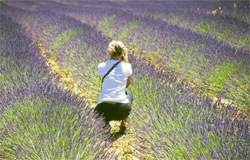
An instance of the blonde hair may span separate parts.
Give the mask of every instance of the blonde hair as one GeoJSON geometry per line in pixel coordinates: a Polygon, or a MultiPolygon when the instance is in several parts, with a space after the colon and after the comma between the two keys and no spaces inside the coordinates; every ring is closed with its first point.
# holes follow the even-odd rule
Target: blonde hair
{"type": "Polygon", "coordinates": [[[123,54],[127,49],[123,43],[123,42],[116,40],[112,40],[109,44],[107,50],[109,56],[111,57],[115,57],[115,56],[123,54]]]}

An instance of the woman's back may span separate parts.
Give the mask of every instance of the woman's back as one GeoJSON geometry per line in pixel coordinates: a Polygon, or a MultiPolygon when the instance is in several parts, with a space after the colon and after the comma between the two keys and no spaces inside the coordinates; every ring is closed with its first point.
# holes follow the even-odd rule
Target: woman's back
{"type": "MultiPolygon", "coordinates": [[[[128,77],[132,75],[132,69],[131,64],[123,62],[121,62],[106,76],[104,80],[102,85],[102,89],[99,97],[98,104],[104,101],[109,101],[123,103],[128,103],[129,101],[127,95],[125,94],[125,90],[127,82],[128,77]]],[[[98,72],[101,77],[103,77],[114,64],[118,62],[118,60],[117,60],[112,59],[108,60],[99,64],[98,67],[98,72]]]]}

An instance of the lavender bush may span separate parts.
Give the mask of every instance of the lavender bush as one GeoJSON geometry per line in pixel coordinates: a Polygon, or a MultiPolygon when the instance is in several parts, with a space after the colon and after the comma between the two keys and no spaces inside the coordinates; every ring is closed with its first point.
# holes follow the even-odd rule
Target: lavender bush
{"type": "Polygon", "coordinates": [[[195,31],[214,38],[225,43],[229,43],[232,47],[233,46],[237,48],[242,47],[249,51],[249,43],[247,40],[250,34],[249,31],[249,25],[231,18],[210,15],[194,12],[201,9],[198,7],[195,9],[190,10],[189,11],[190,7],[181,7],[177,4],[165,3],[167,2],[158,3],[155,5],[145,3],[142,5],[137,5],[133,2],[130,3],[128,3],[126,7],[120,5],[121,9],[126,8],[123,10],[127,10],[138,15],[146,16],[150,16],[164,21],[169,24],[173,24],[181,27],[187,29],[195,31]]]}
{"type": "Polygon", "coordinates": [[[102,119],[97,119],[92,109],[89,108],[85,102],[77,98],[69,92],[56,87],[58,81],[51,77],[48,72],[47,67],[42,59],[38,50],[30,39],[24,35],[25,31],[20,24],[16,23],[10,18],[2,15],[0,16],[1,24],[0,32],[1,34],[1,50],[0,54],[1,62],[0,79],[1,77],[0,89],[0,118],[0,157],[4,159],[81,159],[85,158],[90,159],[103,159],[107,155],[104,155],[108,143],[104,141],[109,139],[105,128],[102,119]]]}
{"type": "MultiPolygon", "coordinates": [[[[0,87],[1,99],[6,94],[12,89],[18,90],[22,90],[37,83],[48,80],[49,79],[47,67],[46,67],[39,54],[38,48],[36,48],[32,41],[26,36],[24,34],[24,29],[18,23],[14,22],[11,18],[1,15],[0,16],[1,26],[0,30],[1,38],[1,44],[0,56],[1,60],[0,67],[0,87]]],[[[0,103],[4,102],[2,100],[0,103]]]]}
{"type": "Polygon", "coordinates": [[[1,158],[8,159],[15,159],[13,158],[22,159],[80,159],[84,158],[91,159],[103,159],[105,151],[105,143],[108,145],[104,140],[109,136],[104,134],[105,130],[101,128],[104,124],[101,120],[97,120],[93,112],[85,103],[80,101],[68,93],[66,93],[58,88],[44,84],[46,85],[37,85],[36,87],[30,88],[30,92],[25,94],[19,93],[15,93],[14,97],[9,98],[8,104],[12,98],[18,97],[18,100],[14,103],[5,107],[4,111],[1,112],[0,129],[0,144],[1,148],[0,152],[1,158]]]}

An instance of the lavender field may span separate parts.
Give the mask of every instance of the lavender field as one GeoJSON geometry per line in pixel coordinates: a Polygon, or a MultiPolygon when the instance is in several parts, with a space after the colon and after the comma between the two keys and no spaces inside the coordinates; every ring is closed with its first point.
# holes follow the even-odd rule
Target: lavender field
{"type": "Polygon", "coordinates": [[[0,0],[0,160],[111,160],[250,160],[250,34],[250,2],[246,0],[188,0],[184,1],[166,0],[157,1],[135,0],[71,0],[0,0]],[[111,131],[104,127],[104,121],[93,112],[97,102],[101,85],[101,80],[97,72],[97,65],[108,58],[106,51],[109,42],[114,39],[123,41],[129,50],[129,60],[132,64],[134,81],[129,90],[133,93],[134,99],[129,117],[127,132],[123,135],[116,134],[119,123],[111,122],[111,131]]]}

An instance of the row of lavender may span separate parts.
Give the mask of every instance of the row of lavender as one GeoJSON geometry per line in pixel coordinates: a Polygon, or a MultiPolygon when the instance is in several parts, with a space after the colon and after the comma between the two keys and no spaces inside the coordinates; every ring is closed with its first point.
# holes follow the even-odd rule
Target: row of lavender
{"type": "MultiPolygon", "coordinates": [[[[208,45],[208,48],[212,48],[216,50],[210,50],[212,54],[217,52],[220,54],[226,52],[235,53],[236,57],[241,55],[241,52],[247,52],[244,54],[249,54],[250,38],[250,31],[249,29],[250,25],[246,23],[230,17],[218,15],[213,15],[202,12],[201,9],[210,5],[201,6],[197,5],[195,1],[188,4],[184,3],[173,3],[160,2],[153,4],[144,3],[143,5],[139,4],[136,5],[132,2],[119,7],[125,10],[144,17],[151,17],[159,22],[163,21],[168,24],[172,24],[188,30],[194,32],[204,35],[203,38],[209,40],[214,37],[218,41],[216,46],[208,45]],[[230,45],[232,48],[228,50],[224,50],[218,49],[226,46],[230,45]]],[[[206,72],[197,77],[192,75],[192,71],[186,69],[189,64],[184,62],[184,72],[187,72],[184,77],[188,77],[188,81],[194,77],[198,79],[198,84],[208,89],[208,92],[213,93],[217,96],[221,96],[225,98],[232,99],[239,107],[247,112],[250,105],[248,99],[250,98],[249,89],[250,88],[249,81],[249,56],[246,56],[247,61],[243,62],[239,59],[236,58],[228,59],[224,57],[222,61],[219,60],[213,67],[207,70],[206,67],[200,69],[206,72]],[[238,88],[245,88],[245,91],[238,88]],[[208,77],[201,76],[203,75],[208,75],[208,77]],[[200,84],[199,80],[203,81],[200,84]]],[[[245,10],[245,14],[249,6],[246,2],[239,2],[237,7],[233,11],[245,10]]],[[[224,2],[215,5],[222,6],[223,10],[228,7],[233,5],[232,2],[224,2]]],[[[198,61],[203,62],[201,56],[195,61],[192,54],[190,59],[192,63],[198,66],[196,62],[198,61]]],[[[216,59],[219,56],[215,55],[212,59],[216,59]]],[[[200,50],[199,52],[204,52],[204,50],[200,50]]],[[[174,70],[178,70],[177,66],[174,70]]],[[[188,57],[182,56],[186,59],[188,57]]],[[[211,62],[207,63],[211,65],[211,62]]],[[[196,72],[198,70],[192,70],[196,72]]],[[[177,59],[179,58],[173,57],[177,59]]]]}
{"type": "MultiPolygon", "coordinates": [[[[188,1],[181,3],[175,2],[172,4],[180,6],[178,7],[181,8],[187,8],[186,13],[194,12],[198,14],[211,15],[221,17],[221,18],[232,19],[235,21],[237,21],[240,23],[250,24],[250,22],[249,15],[248,15],[250,7],[249,6],[249,1],[245,0],[237,1],[231,1],[223,0],[221,1],[188,1]]],[[[159,5],[161,5],[161,2],[159,2],[159,5]]]]}
{"type": "MultiPolygon", "coordinates": [[[[231,121],[231,111],[224,114],[216,114],[209,99],[192,95],[190,90],[181,85],[175,86],[174,79],[156,71],[150,66],[146,64],[141,60],[130,56],[134,68],[135,84],[131,89],[136,97],[133,107],[131,118],[139,131],[146,131],[145,138],[150,143],[156,159],[173,158],[179,158],[181,157],[195,159],[224,157],[234,159],[243,159],[249,156],[247,152],[247,145],[249,135],[248,126],[244,119],[240,121],[231,121]]],[[[47,50],[56,57],[56,61],[61,69],[67,69],[77,84],[81,87],[93,94],[91,98],[96,98],[99,90],[96,85],[100,85],[100,81],[96,73],[95,66],[106,58],[103,54],[109,39],[103,37],[97,32],[87,25],[83,24],[68,17],[51,13],[37,12],[25,12],[21,10],[8,8],[5,12],[27,27],[29,27],[29,31],[38,39],[42,41],[47,50]],[[61,38],[65,36],[69,38],[61,38]]]]}
{"type": "MultiPolygon", "coordinates": [[[[165,21],[169,24],[173,24],[188,29],[207,35],[225,43],[228,43],[233,46],[238,48],[242,47],[249,51],[249,23],[245,22],[249,20],[248,12],[250,10],[248,1],[235,2],[231,1],[217,2],[200,2],[196,1],[180,2],[172,2],[162,1],[154,2],[146,1],[142,3],[137,1],[131,1],[124,3],[108,2],[106,1],[101,3],[93,1],[78,2],[72,3],[76,5],[82,4],[89,7],[95,7],[97,6],[103,8],[117,8],[139,15],[144,16],[151,17],[165,21]],[[228,15],[229,13],[233,13],[238,18],[228,15]],[[240,18],[245,18],[245,21],[240,18]]],[[[61,3],[72,4],[62,0],[61,3]]]]}
{"type": "MultiPolygon", "coordinates": [[[[84,23],[89,24],[96,28],[106,36],[125,41],[135,53],[148,59],[155,64],[173,72],[182,78],[187,80],[207,92],[211,96],[221,97],[226,98],[237,104],[241,110],[248,112],[250,103],[249,87],[249,54],[244,51],[233,48],[227,44],[220,42],[208,37],[189,31],[183,29],[152,18],[136,16],[125,11],[121,11],[125,5],[117,5],[116,3],[104,2],[99,5],[88,2],[75,2],[75,5],[68,4],[66,5],[60,3],[48,1],[34,4],[32,10],[54,12],[71,17],[84,23]]],[[[132,11],[144,10],[151,7],[152,10],[157,10],[157,8],[143,4],[142,8],[139,4],[132,11]]],[[[236,30],[246,29],[242,34],[247,33],[247,27],[243,25],[236,25],[236,30]]],[[[21,3],[18,7],[29,9],[27,3],[21,3]]],[[[217,21],[231,23],[229,20],[217,19],[217,21]]],[[[126,6],[131,6],[132,3],[126,6]]]]}
{"type": "Polygon", "coordinates": [[[245,0],[237,1],[230,1],[226,0],[214,1],[193,0],[185,1],[170,1],[166,0],[158,1],[136,0],[106,1],[93,0],[89,1],[90,0],[76,1],[70,2],[66,0],[56,0],[56,2],[59,2],[65,4],[73,4],[71,3],[77,4],[81,3],[85,5],[92,6],[94,6],[99,5],[104,7],[105,8],[115,5],[118,7],[122,6],[124,7],[128,5],[126,4],[131,4],[130,7],[139,6],[146,6],[144,5],[156,6],[160,9],[159,10],[163,9],[167,5],[169,6],[168,10],[175,9],[173,10],[183,11],[187,14],[193,13],[207,15],[217,16],[222,18],[231,19],[240,23],[250,24],[250,21],[248,13],[249,13],[249,1],[245,0]]]}
{"type": "MultiPolygon", "coordinates": [[[[211,36],[222,40],[217,32],[221,32],[230,31],[236,33],[227,33],[232,34],[232,38],[225,39],[227,43],[231,40],[236,42],[236,40],[241,38],[249,36],[249,23],[242,21],[231,16],[227,16],[223,15],[227,10],[227,13],[232,13],[239,14],[238,17],[243,18],[241,17],[249,18],[248,14],[249,10],[249,3],[246,1],[236,2],[230,1],[232,2],[200,2],[196,1],[180,2],[172,2],[162,1],[154,2],[146,1],[143,3],[136,1],[132,1],[124,3],[106,2],[100,3],[92,1],[87,2],[79,2],[85,6],[94,7],[98,6],[104,8],[117,8],[134,13],[141,15],[163,19],[167,21],[168,23],[172,23],[182,27],[191,29],[195,29],[197,24],[208,24],[206,23],[217,24],[213,26],[216,32],[207,33],[211,36]],[[216,15],[212,13],[221,8],[216,15]],[[248,34],[243,34],[248,32],[248,34]]],[[[246,43],[243,47],[248,47],[246,43]]],[[[200,32],[196,28],[195,32],[196,31],[200,32]]]]}
{"type": "Polygon", "coordinates": [[[13,19],[0,13],[0,33],[1,37],[0,42],[1,46],[0,51],[0,139],[0,159],[78,159],[86,158],[91,159],[104,159],[105,149],[108,143],[104,141],[109,138],[102,127],[104,121],[96,118],[92,110],[88,107],[84,101],[78,99],[68,92],[58,87],[58,80],[49,76],[48,69],[41,58],[38,50],[31,39],[29,35],[20,24],[16,23],[13,19]]]}
{"type": "Polygon", "coordinates": [[[196,13],[197,9],[200,10],[200,8],[195,9],[191,7],[184,7],[181,5],[186,5],[181,3],[177,4],[166,3],[162,2],[163,3],[156,3],[155,5],[144,3],[143,6],[138,4],[136,5],[133,3],[129,3],[125,6],[120,6],[121,9],[127,10],[135,14],[143,16],[150,16],[156,19],[164,21],[170,24],[176,25],[181,27],[187,29],[200,33],[206,36],[212,37],[224,43],[228,43],[232,46],[236,48],[243,48],[248,51],[250,51],[249,44],[249,39],[250,33],[249,29],[250,25],[248,24],[232,18],[217,15],[215,16],[211,14],[205,14],[201,12],[196,13]]]}

